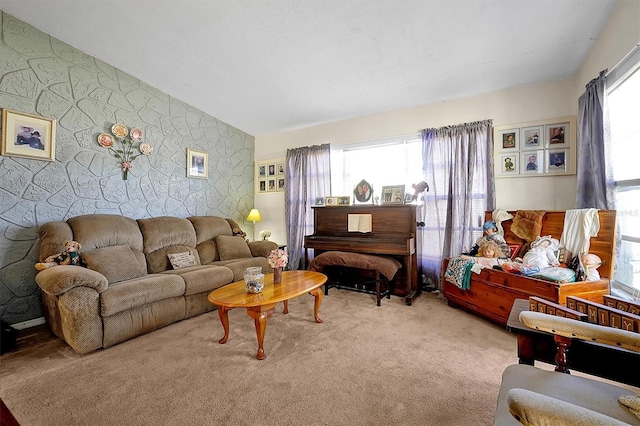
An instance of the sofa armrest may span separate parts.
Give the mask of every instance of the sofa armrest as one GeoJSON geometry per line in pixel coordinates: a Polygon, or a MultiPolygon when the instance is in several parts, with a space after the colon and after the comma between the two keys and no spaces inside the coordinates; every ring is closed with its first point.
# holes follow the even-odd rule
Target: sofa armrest
{"type": "Polygon", "coordinates": [[[271,251],[278,248],[278,244],[274,242],[270,241],[252,241],[248,243],[251,252],[253,257],[268,257],[271,251]]]}
{"type": "Polygon", "coordinates": [[[524,425],[534,425],[553,424],[554,426],[587,425],[628,425],[626,423],[605,415],[574,404],[541,394],[520,388],[514,388],[509,391],[507,395],[507,401],[511,415],[524,425]]]}
{"type": "Polygon", "coordinates": [[[82,286],[92,288],[100,293],[106,289],[108,285],[107,277],[98,272],[87,268],[76,266],[60,265],[40,271],[37,275],[35,279],[40,288],[46,293],[50,295],[58,296],[73,288],[82,286]]]}
{"type": "Polygon", "coordinates": [[[546,332],[565,337],[601,343],[640,352],[640,333],[600,325],[532,311],[522,311],[519,316],[520,322],[530,328],[546,332]]]}

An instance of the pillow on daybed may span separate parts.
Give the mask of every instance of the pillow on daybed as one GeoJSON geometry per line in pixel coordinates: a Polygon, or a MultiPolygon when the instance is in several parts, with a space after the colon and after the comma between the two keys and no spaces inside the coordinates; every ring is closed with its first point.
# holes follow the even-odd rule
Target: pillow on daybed
{"type": "Polygon", "coordinates": [[[546,211],[534,210],[518,210],[513,220],[510,228],[513,233],[517,236],[528,242],[534,241],[540,235],[542,227],[542,221],[546,211]]]}
{"type": "Polygon", "coordinates": [[[220,258],[222,261],[253,257],[250,249],[243,237],[223,235],[216,236],[216,242],[220,258]]]}

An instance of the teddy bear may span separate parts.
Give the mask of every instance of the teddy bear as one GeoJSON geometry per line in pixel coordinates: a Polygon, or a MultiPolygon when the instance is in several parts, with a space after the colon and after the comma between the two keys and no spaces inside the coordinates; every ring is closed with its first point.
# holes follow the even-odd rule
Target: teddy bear
{"type": "Polygon", "coordinates": [[[65,250],[64,252],[47,257],[44,262],[36,263],[35,268],[39,271],[58,265],[65,265],[86,266],[82,260],[78,252],[81,248],[81,244],[75,241],[64,241],[65,250]]]}
{"type": "Polygon", "coordinates": [[[248,240],[246,237],[247,234],[240,228],[239,227],[235,227],[233,228],[232,229],[232,234],[233,236],[237,236],[242,238],[246,241],[248,242],[248,240]]]}

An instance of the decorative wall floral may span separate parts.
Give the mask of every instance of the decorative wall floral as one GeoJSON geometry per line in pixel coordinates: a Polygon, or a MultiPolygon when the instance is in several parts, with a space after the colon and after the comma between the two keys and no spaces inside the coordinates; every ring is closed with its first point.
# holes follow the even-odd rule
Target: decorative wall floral
{"type": "Polygon", "coordinates": [[[150,144],[146,142],[142,142],[143,132],[138,128],[133,128],[130,130],[124,124],[114,124],[111,128],[111,133],[101,133],[97,139],[98,143],[103,147],[108,149],[110,154],[119,160],[123,174],[123,180],[127,180],[128,176],[128,171],[132,169],[132,162],[141,155],[149,155],[153,149],[150,144]]]}

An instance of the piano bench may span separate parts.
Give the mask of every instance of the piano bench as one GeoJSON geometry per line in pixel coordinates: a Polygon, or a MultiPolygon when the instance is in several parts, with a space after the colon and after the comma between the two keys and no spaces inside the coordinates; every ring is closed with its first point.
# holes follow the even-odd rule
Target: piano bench
{"type": "Polygon", "coordinates": [[[380,307],[380,301],[382,297],[390,298],[391,290],[391,281],[402,265],[396,260],[389,257],[347,252],[331,251],[319,254],[311,261],[308,269],[324,273],[329,277],[324,289],[327,295],[330,287],[352,290],[376,295],[376,304],[380,307]],[[375,284],[375,291],[368,290],[365,285],[375,284]],[[382,292],[383,281],[387,288],[382,292]]]}

